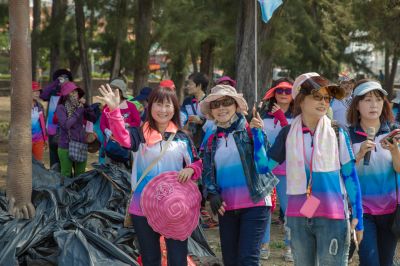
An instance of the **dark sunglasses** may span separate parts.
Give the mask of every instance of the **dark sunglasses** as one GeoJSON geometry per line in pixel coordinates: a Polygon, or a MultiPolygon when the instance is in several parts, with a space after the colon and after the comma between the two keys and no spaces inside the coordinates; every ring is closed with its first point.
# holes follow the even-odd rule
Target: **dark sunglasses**
{"type": "Polygon", "coordinates": [[[288,88],[277,88],[275,91],[276,95],[277,94],[283,95],[281,94],[291,95],[292,91],[292,89],[288,88]]]}
{"type": "Polygon", "coordinates": [[[333,97],[329,95],[323,95],[319,93],[313,93],[312,96],[314,100],[319,101],[324,100],[326,104],[327,103],[330,103],[332,101],[333,97]]]}
{"type": "Polygon", "coordinates": [[[235,104],[235,100],[232,98],[227,98],[222,100],[216,101],[214,101],[210,102],[210,109],[216,109],[220,107],[221,105],[225,107],[231,106],[231,105],[235,104]]]}

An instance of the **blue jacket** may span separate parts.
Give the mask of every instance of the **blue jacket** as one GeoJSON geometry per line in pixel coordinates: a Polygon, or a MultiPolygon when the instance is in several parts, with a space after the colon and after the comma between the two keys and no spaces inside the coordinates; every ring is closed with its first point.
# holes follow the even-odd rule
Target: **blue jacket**
{"type": "MultiPolygon", "coordinates": [[[[257,174],[254,156],[254,146],[251,132],[243,115],[239,114],[239,120],[236,127],[232,133],[241,158],[244,174],[245,172],[247,186],[252,200],[255,204],[270,194],[277,183],[277,179],[270,171],[266,174],[257,174]]],[[[214,158],[217,146],[217,134],[212,134],[209,138],[202,152],[203,166],[203,172],[202,176],[205,198],[209,194],[219,194],[220,192],[216,181],[215,164],[214,158]]],[[[267,138],[265,137],[265,141],[264,145],[268,146],[267,138]]]]}

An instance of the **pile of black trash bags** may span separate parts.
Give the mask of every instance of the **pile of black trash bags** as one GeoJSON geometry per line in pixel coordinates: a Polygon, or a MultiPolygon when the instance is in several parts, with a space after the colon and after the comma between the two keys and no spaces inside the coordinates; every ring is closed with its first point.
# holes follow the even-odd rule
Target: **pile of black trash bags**
{"type": "MultiPolygon", "coordinates": [[[[7,201],[4,194],[0,195],[0,265],[58,265],[73,266],[103,265],[110,266],[137,265],[138,250],[134,228],[124,228],[123,224],[127,203],[130,196],[130,173],[112,165],[94,165],[94,169],[75,178],[65,180],[64,185],[60,185],[60,175],[56,172],[47,169],[37,162],[33,162],[33,187],[32,200],[36,210],[36,217],[31,220],[16,220],[7,213],[7,201]]],[[[214,256],[206,240],[202,230],[199,226],[193,233],[189,241],[189,254],[196,257],[214,256]]]]}

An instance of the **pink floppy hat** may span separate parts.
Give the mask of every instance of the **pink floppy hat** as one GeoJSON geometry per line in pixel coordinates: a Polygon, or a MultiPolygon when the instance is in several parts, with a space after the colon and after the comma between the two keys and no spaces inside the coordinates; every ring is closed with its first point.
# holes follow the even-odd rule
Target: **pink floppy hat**
{"type": "Polygon", "coordinates": [[[152,229],[167,238],[183,241],[187,239],[198,225],[200,212],[201,195],[195,183],[189,180],[185,183],[178,183],[178,172],[171,171],[160,174],[152,179],[145,187],[142,193],[140,202],[143,213],[152,229]]]}

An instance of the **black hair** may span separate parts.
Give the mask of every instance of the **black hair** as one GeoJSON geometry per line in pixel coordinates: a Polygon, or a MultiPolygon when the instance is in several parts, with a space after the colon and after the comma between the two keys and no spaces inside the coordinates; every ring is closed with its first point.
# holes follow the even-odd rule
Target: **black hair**
{"type": "Polygon", "coordinates": [[[201,85],[201,89],[205,92],[208,86],[209,82],[209,81],[206,75],[202,73],[198,72],[195,72],[190,75],[189,75],[188,79],[192,80],[195,84],[196,86],[201,85]]]}
{"type": "Polygon", "coordinates": [[[52,80],[55,81],[59,76],[66,75],[71,82],[73,81],[73,77],[71,72],[67,69],[58,69],[53,73],[52,78],[52,80]]]}

